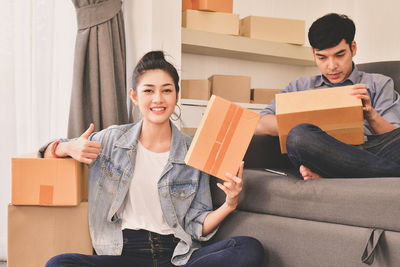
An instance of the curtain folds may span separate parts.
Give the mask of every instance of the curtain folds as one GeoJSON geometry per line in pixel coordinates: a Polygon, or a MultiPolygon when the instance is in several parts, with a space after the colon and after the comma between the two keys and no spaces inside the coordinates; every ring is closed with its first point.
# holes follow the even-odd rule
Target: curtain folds
{"type": "Polygon", "coordinates": [[[128,122],[128,115],[126,103],[126,55],[124,23],[121,7],[121,0],[72,0],[76,9],[78,30],[76,39],[74,65],[70,110],[68,128],[68,138],[79,137],[88,127],[91,122],[95,124],[95,132],[115,124],[123,124],[128,122]]]}

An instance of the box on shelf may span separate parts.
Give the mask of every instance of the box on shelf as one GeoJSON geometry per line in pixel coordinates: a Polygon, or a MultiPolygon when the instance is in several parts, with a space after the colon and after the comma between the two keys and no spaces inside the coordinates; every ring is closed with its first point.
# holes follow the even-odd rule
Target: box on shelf
{"type": "Polygon", "coordinates": [[[211,93],[215,95],[219,96],[233,102],[237,102],[248,103],[250,102],[250,85],[251,81],[249,76],[244,76],[222,75],[213,75],[209,78],[211,85],[211,93]]]}
{"type": "Polygon", "coordinates": [[[293,44],[304,45],[305,41],[305,20],[300,20],[277,18],[254,16],[249,16],[240,20],[240,29],[239,31],[241,36],[270,41],[288,43],[293,44]]]}
{"type": "Polygon", "coordinates": [[[182,132],[188,135],[193,137],[194,136],[197,129],[198,128],[194,128],[185,127],[181,128],[181,132],[182,132]]]}
{"type": "Polygon", "coordinates": [[[8,205],[8,267],[18,267],[22,266],[39,267],[43,267],[48,260],[52,257],[62,253],[73,253],[92,254],[92,247],[89,233],[88,218],[88,203],[83,201],[80,205],[73,207],[49,207],[27,206],[20,206],[8,205]]]}
{"type": "Polygon", "coordinates": [[[251,102],[257,104],[267,104],[272,100],[274,99],[276,94],[277,94],[282,90],[280,89],[271,89],[257,88],[253,88],[255,89],[251,89],[251,102]]]}
{"type": "Polygon", "coordinates": [[[345,143],[352,144],[362,144],[364,139],[363,113],[361,100],[351,95],[352,86],[345,86],[341,87],[319,89],[280,94],[276,94],[276,115],[278,126],[280,144],[282,153],[286,153],[286,141],[289,131],[295,126],[301,123],[308,123],[316,125],[333,137],[345,143]]]}
{"type": "Polygon", "coordinates": [[[239,33],[239,14],[234,14],[218,12],[210,12],[194,10],[188,10],[183,11],[182,18],[182,27],[203,31],[219,33],[223,34],[238,35],[239,33]]]}
{"type": "Polygon", "coordinates": [[[186,9],[189,9],[199,10],[206,11],[223,12],[228,13],[232,13],[233,9],[233,0],[190,0],[191,3],[186,4],[185,7],[190,6],[191,7],[186,9]]]}
{"type": "Polygon", "coordinates": [[[235,175],[244,156],[260,118],[260,114],[239,106],[229,101],[217,96],[213,95],[209,101],[208,105],[185,158],[185,163],[188,165],[224,180],[228,180],[225,174],[228,172],[235,175]]]}
{"type": "Polygon", "coordinates": [[[210,83],[209,80],[182,80],[181,83],[181,98],[184,99],[194,99],[205,100],[209,100],[211,93],[210,83]]]}
{"type": "Polygon", "coordinates": [[[12,159],[12,205],[30,205],[53,206],[73,206],[77,205],[82,201],[87,201],[88,189],[88,173],[87,166],[71,158],[56,159],[52,158],[39,158],[17,157],[12,159]]]}

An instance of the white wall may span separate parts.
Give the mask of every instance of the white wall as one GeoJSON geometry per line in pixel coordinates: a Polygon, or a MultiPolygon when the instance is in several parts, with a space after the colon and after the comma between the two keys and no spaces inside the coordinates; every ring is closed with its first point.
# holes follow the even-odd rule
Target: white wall
{"type": "Polygon", "coordinates": [[[354,12],[354,19],[357,28],[356,33],[356,39],[358,46],[358,51],[355,59],[357,63],[362,63],[376,61],[400,60],[400,33],[399,29],[400,23],[400,17],[399,13],[400,9],[400,1],[392,0],[381,1],[369,0],[354,0],[355,5],[354,12]]]}

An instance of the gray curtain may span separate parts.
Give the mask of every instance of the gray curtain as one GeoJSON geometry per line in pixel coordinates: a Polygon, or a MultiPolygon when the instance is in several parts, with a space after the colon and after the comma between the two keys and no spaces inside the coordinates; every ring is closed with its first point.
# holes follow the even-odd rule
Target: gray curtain
{"type": "Polygon", "coordinates": [[[127,123],[128,119],[126,100],[126,56],[124,24],[121,6],[121,0],[71,0],[76,7],[78,30],[76,40],[72,90],[68,129],[68,138],[79,137],[89,126],[93,121],[96,132],[111,125],[127,123]]]}

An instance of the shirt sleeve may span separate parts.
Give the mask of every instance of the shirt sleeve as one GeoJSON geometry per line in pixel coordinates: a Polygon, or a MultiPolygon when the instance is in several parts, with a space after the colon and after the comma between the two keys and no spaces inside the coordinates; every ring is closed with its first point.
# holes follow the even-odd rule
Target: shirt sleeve
{"type": "Polygon", "coordinates": [[[185,217],[185,231],[191,234],[193,239],[201,241],[207,241],[217,232],[218,226],[212,231],[205,236],[202,235],[204,221],[208,214],[213,210],[212,203],[211,194],[209,184],[209,175],[200,171],[200,177],[198,189],[195,198],[192,203],[185,217]]]}
{"type": "Polygon", "coordinates": [[[375,84],[375,92],[370,92],[371,96],[371,101],[373,106],[378,113],[388,122],[396,126],[396,127],[400,127],[400,98],[398,93],[394,89],[394,84],[392,78],[384,77],[387,79],[379,79],[375,84]]]}
{"type": "MultiPolygon", "coordinates": [[[[260,113],[261,116],[263,116],[267,114],[271,114],[275,115],[276,113],[276,102],[274,97],[270,102],[260,113]]],[[[292,92],[296,90],[295,88],[296,88],[295,82],[291,82],[285,89],[279,92],[279,93],[283,93],[292,92]]]]}

